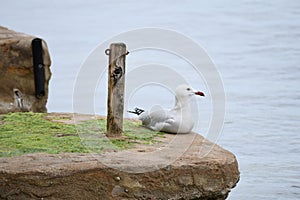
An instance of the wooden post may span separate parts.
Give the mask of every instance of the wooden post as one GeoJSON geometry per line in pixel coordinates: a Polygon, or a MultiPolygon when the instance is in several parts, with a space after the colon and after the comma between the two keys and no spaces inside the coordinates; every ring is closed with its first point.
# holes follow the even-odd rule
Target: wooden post
{"type": "Polygon", "coordinates": [[[109,50],[108,48],[105,52],[109,57],[108,83],[108,88],[107,111],[107,136],[114,137],[122,135],[123,123],[124,99],[125,75],[125,58],[127,54],[126,47],[125,43],[112,43],[109,50]]]}

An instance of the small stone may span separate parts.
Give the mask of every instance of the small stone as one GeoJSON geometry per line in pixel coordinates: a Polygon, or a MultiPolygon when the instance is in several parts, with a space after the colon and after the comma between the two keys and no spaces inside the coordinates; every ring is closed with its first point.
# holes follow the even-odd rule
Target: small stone
{"type": "Polygon", "coordinates": [[[169,170],[167,171],[171,170],[171,166],[169,165],[167,165],[166,168],[166,170],[169,170]]]}
{"type": "Polygon", "coordinates": [[[120,181],[122,179],[118,176],[116,177],[115,178],[116,181],[120,181]]]}

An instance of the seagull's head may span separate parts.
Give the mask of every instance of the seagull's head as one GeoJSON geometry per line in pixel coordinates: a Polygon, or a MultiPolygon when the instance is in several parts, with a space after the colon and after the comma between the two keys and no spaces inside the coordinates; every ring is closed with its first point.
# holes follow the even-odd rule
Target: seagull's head
{"type": "Polygon", "coordinates": [[[193,96],[195,95],[204,96],[205,96],[203,92],[199,91],[196,90],[191,87],[191,86],[183,84],[184,85],[180,85],[176,88],[175,92],[177,100],[178,99],[188,99],[193,96]]]}

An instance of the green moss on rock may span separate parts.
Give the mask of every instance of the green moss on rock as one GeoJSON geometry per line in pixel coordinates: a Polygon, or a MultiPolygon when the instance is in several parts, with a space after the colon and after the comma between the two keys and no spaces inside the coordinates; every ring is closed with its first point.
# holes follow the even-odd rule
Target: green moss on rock
{"type": "MultiPolygon", "coordinates": [[[[159,137],[163,137],[163,133],[154,132],[147,129],[143,128],[139,122],[128,120],[124,120],[124,132],[122,137],[118,138],[105,138],[106,120],[102,119],[83,121],[75,125],[52,121],[46,116],[49,114],[41,113],[24,112],[26,113],[11,113],[0,116],[0,157],[4,157],[17,156],[25,154],[41,152],[53,154],[64,153],[88,153],[90,152],[99,153],[106,149],[125,149],[133,147],[136,143],[147,144],[152,144],[158,141],[154,138],[159,137]]],[[[54,119],[59,121],[59,115],[54,119]]]]}

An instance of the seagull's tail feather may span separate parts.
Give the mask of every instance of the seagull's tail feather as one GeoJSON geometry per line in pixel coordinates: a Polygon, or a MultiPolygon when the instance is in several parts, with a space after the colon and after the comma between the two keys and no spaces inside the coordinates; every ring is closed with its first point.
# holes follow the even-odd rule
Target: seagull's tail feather
{"type": "Polygon", "coordinates": [[[139,108],[135,108],[134,111],[128,111],[126,112],[132,113],[138,115],[139,115],[145,111],[145,110],[139,108]]]}

